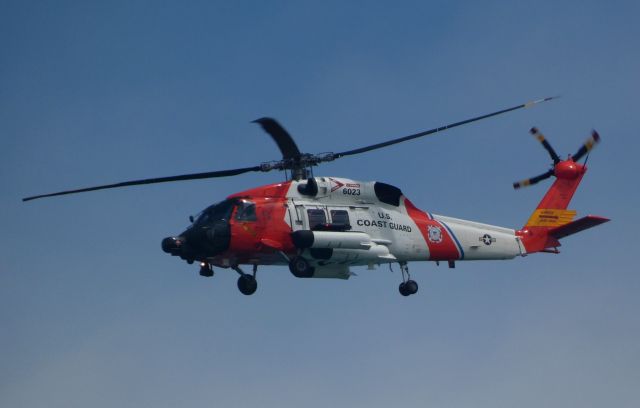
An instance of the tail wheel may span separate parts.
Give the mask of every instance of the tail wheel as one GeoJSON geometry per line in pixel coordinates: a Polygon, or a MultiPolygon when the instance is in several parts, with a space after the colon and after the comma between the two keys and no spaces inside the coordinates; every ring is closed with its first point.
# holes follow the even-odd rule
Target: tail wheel
{"type": "Polygon", "coordinates": [[[417,293],[418,289],[418,283],[413,280],[407,280],[409,281],[405,282],[405,287],[409,295],[413,295],[413,294],[417,293]]]}
{"type": "Polygon", "coordinates": [[[402,282],[399,286],[399,291],[401,295],[406,297],[407,296],[415,294],[418,290],[418,283],[412,280],[407,280],[406,282],[402,282]]]}
{"type": "Polygon", "coordinates": [[[301,256],[297,256],[290,260],[289,267],[291,272],[295,277],[302,278],[308,278],[312,277],[315,270],[315,268],[311,266],[307,260],[301,256]]]}

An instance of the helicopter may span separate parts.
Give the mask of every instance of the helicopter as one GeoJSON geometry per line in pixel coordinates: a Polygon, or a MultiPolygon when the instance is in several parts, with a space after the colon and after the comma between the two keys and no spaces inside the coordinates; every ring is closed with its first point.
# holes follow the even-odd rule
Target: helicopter
{"type": "Polygon", "coordinates": [[[366,266],[370,269],[386,264],[398,264],[402,277],[398,290],[403,297],[418,293],[418,283],[411,278],[408,263],[420,261],[445,262],[453,269],[458,261],[485,260],[505,260],[534,253],[558,253],[561,239],[610,220],[603,217],[590,215],[574,220],[576,212],[567,208],[587,169],[588,152],[601,140],[595,129],[577,152],[562,160],[541,132],[535,127],[529,131],[542,145],[552,159],[552,167],[542,174],[514,183],[514,189],[530,186],[552,177],[556,178],[524,226],[518,230],[434,214],[419,209],[395,186],[377,181],[361,181],[338,177],[315,177],[312,168],[323,163],[372,151],[548,101],[555,97],[547,97],[414,134],[343,152],[315,154],[302,153],[289,133],[274,118],[264,117],[254,121],[274,140],[282,155],[282,159],[250,167],[130,181],[26,197],[23,201],[98,190],[167,182],[235,176],[251,172],[285,171],[285,181],[254,188],[236,193],[190,217],[190,225],[181,233],[161,239],[162,251],[192,264],[198,261],[200,276],[214,277],[214,268],[231,269],[239,274],[237,286],[242,295],[253,295],[257,289],[257,269],[263,265],[284,265],[297,278],[349,279],[353,274],[351,267],[366,266]]]}

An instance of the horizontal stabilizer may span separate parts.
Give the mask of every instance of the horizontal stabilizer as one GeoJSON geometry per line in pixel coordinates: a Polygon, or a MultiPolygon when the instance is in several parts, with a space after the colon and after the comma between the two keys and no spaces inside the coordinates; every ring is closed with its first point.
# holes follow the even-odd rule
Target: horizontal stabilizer
{"type": "Polygon", "coordinates": [[[553,238],[560,239],[566,237],[609,221],[609,219],[603,217],[597,216],[589,215],[584,217],[577,220],[552,229],[548,231],[549,235],[555,237],[553,238]]]}

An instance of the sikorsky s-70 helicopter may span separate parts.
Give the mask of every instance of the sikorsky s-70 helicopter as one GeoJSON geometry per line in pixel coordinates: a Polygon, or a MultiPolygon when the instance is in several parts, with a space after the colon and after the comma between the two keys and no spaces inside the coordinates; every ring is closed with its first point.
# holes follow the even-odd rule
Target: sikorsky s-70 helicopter
{"type": "Polygon", "coordinates": [[[375,150],[537,104],[554,98],[545,98],[411,135],[360,148],[337,153],[311,154],[301,153],[293,139],[279,123],[270,117],[255,120],[273,139],[282,153],[282,160],[263,163],[257,166],[226,170],[138,180],[28,197],[24,201],[47,197],[144,184],[233,176],[249,172],[284,171],[286,181],[255,188],[231,195],[224,200],[201,211],[197,217],[190,217],[191,225],[180,234],[163,239],[161,245],[164,252],[179,257],[189,263],[200,262],[200,275],[210,277],[214,275],[213,267],[235,270],[240,276],[237,285],[241,293],[251,296],[257,289],[256,273],[259,265],[287,265],[294,276],[300,278],[328,278],[347,279],[352,275],[351,266],[368,266],[371,270],[377,265],[398,263],[402,274],[399,292],[404,296],[415,294],[419,287],[409,274],[408,263],[415,261],[445,261],[452,269],[457,261],[482,260],[504,260],[539,252],[559,253],[560,239],[608,221],[602,217],[589,215],[574,221],[575,211],[566,209],[587,169],[585,164],[578,163],[600,140],[595,130],[574,155],[562,160],[541,133],[534,127],[531,132],[551,156],[554,165],[543,174],[515,183],[514,189],[532,185],[552,176],[556,179],[524,226],[517,230],[438,215],[418,209],[397,187],[381,182],[366,182],[337,177],[314,177],[311,168],[322,163],[375,150]],[[252,272],[246,272],[241,268],[246,265],[252,267],[252,272]]]}

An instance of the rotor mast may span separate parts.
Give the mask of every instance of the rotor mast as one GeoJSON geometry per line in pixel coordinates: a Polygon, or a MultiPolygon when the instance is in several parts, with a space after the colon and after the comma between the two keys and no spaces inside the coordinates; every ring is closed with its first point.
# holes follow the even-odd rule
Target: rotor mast
{"type": "Polygon", "coordinates": [[[308,178],[308,177],[311,172],[311,168],[307,168],[300,165],[298,165],[291,169],[291,179],[297,181],[308,178]]]}

